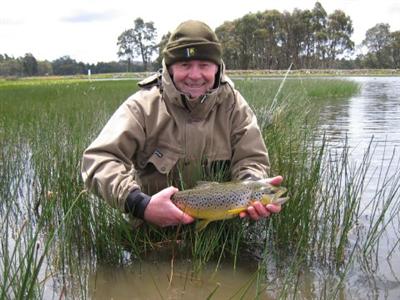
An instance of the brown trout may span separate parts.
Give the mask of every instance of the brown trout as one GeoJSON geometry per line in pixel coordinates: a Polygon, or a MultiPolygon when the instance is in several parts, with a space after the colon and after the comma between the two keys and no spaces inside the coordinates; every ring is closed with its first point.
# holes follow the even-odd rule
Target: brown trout
{"type": "Polygon", "coordinates": [[[195,218],[201,219],[196,226],[197,231],[203,230],[209,223],[213,221],[232,218],[236,216],[241,212],[246,210],[249,205],[256,201],[260,201],[264,205],[272,203],[283,204],[289,198],[279,198],[287,192],[285,187],[274,186],[268,183],[263,180],[258,181],[244,181],[220,183],[214,182],[201,183],[194,188],[175,193],[171,198],[174,204],[186,213],[195,218]]]}

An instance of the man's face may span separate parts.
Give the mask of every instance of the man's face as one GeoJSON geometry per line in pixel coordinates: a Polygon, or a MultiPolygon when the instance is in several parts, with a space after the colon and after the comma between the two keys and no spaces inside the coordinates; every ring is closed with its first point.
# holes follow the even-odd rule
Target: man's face
{"type": "Polygon", "coordinates": [[[218,70],[218,66],[212,62],[200,60],[192,60],[190,61],[176,62],[170,66],[170,72],[172,75],[176,88],[193,99],[197,98],[203,95],[214,86],[215,76],[218,70]]]}

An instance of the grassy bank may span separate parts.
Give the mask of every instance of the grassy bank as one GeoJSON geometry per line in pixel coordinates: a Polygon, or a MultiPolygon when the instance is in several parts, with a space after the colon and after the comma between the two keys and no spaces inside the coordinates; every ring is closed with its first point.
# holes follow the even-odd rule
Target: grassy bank
{"type": "MultiPolygon", "coordinates": [[[[113,73],[91,74],[90,79],[87,74],[64,76],[50,75],[52,76],[20,77],[0,77],[0,84],[8,82],[7,84],[14,81],[43,82],[50,81],[85,80],[89,79],[94,80],[112,79],[116,80],[123,79],[137,79],[139,80],[145,78],[154,72],[126,72],[124,73],[113,73]]],[[[288,77],[340,77],[363,76],[400,76],[400,69],[292,69],[288,77]]],[[[244,77],[250,78],[253,77],[281,77],[286,74],[287,70],[274,70],[266,69],[264,70],[227,70],[227,74],[233,78],[244,77]]]]}
{"type": "MultiPolygon", "coordinates": [[[[238,80],[236,84],[256,111],[270,155],[273,175],[282,174],[291,197],[282,213],[268,220],[256,223],[238,219],[210,224],[204,232],[196,233],[193,226],[165,229],[159,229],[145,224],[132,226],[120,213],[112,209],[101,200],[85,192],[80,176],[80,163],[82,152],[98,133],[119,104],[137,89],[135,81],[125,80],[117,81],[43,80],[5,81],[0,83],[0,138],[1,152],[0,205],[1,237],[0,262],[0,299],[15,298],[42,298],[46,281],[54,279],[59,283],[57,293],[71,297],[84,298],[88,296],[86,273],[100,263],[118,266],[140,262],[153,252],[167,253],[168,259],[190,259],[194,271],[198,272],[209,262],[231,261],[233,268],[246,252],[259,265],[254,278],[258,290],[262,292],[272,268],[281,280],[276,283],[277,295],[288,296],[301,290],[300,270],[306,266],[311,267],[318,263],[337,275],[334,286],[322,288],[319,292],[333,295],[341,285],[356,250],[368,253],[379,243],[380,229],[388,221],[383,217],[389,212],[398,190],[393,190],[390,197],[380,198],[388,208],[382,211],[377,209],[370,232],[365,240],[349,243],[360,214],[360,199],[368,165],[368,152],[362,166],[352,166],[345,151],[335,157],[328,151],[326,142],[315,129],[318,122],[318,107],[327,95],[340,101],[358,91],[358,86],[351,81],[329,80],[287,80],[280,94],[276,96],[281,80],[238,80]]],[[[248,292],[244,288],[239,294],[248,292]]]]}

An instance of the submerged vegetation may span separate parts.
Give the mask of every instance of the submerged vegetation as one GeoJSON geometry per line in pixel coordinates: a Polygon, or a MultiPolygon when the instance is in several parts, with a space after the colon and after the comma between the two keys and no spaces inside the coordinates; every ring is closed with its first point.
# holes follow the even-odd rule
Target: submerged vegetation
{"type": "MultiPolygon", "coordinates": [[[[290,198],[281,213],[265,221],[255,222],[238,219],[214,222],[201,232],[196,232],[193,225],[162,229],[146,224],[128,222],[122,214],[112,209],[103,201],[85,192],[80,176],[80,161],[83,150],[97,134],[121,102],[136,90],[136,81],[32,81],[0,83],[0,198],[1,245],[0,252],[0,299],[44,298],[47,292],[70,298],[89,298],[87,274],[101,264],[116,266],[138,265],[154,252],[171,261],[170,281],[173,281],[175,261],[189,260],[193,274],[199,274],[206,265],[213,262],[217,271],[220,263],[229,261],[234,269],[242,258],[249,257],[256,265],[253,277],[232,293],[232,298],[257,297],[274,287],[274,296],[285,298],[297,295],[301,298],[307,286],[304,273],[320,266],[323,277],[318,278],[314,298],[335,298],[344,288],[344,281],[357,253],[371,266],[386,228],[399,212],[400,171],[390,176],[383,170],[379,170],[380,184],[370,202],[362,203],[361,198],[368,181],[369,160],[375,148],[372,140],[361,163],[356,165],[349,158],[349,148],[344,140],[340,151],[330,149],[328,140],[317,130],[319,106],[327,95],[339,101],[359,91],[356,83],[345,80],[314,80],[288,79],[272,106],[281,80],[238,80],[236,84],[256,111],[270,155],[273,175],[283,174],[290,198]],[[367,208],[371,213],[367,228],[361,225],[360,217],[367,208]],[[53,291],[47,290],[50,281],[53,291]]],[[[209,299],[218,294],[218,287],[210,291],[209,299]]]]}

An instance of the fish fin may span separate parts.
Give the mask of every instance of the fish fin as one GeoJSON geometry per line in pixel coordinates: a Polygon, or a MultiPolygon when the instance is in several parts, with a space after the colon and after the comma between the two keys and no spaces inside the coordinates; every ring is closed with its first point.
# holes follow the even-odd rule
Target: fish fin
{"type": "Polygon", "coordinates": [[[212,220],[210,219],[205,219],[198,221],[196,224],[195,228],[196,232],[199,232],[205,229],[207,226],[212,220]]]}
{"type": "Polygon", "coordinates": [[[227,215],[235,215],[239,214],[247,209],[243,208],[234,208],[236,209],[231,209],[227,211],[227,215]]]}
{"type": "Polygon", "coordinates": [[[204,181],[198,181],[194,187],[193,188],[193,189],[206,188],[214,186],[219,184],[218,182],[204,181]]]}
{"type": "Polygon", "coordinates": [[[274,201],[273,200],[273,204],[278,204],[282,205],[283,204],[288,200],[289,200],[289,197],[282,197],[280,198],[279,198],[274,201]]]}

